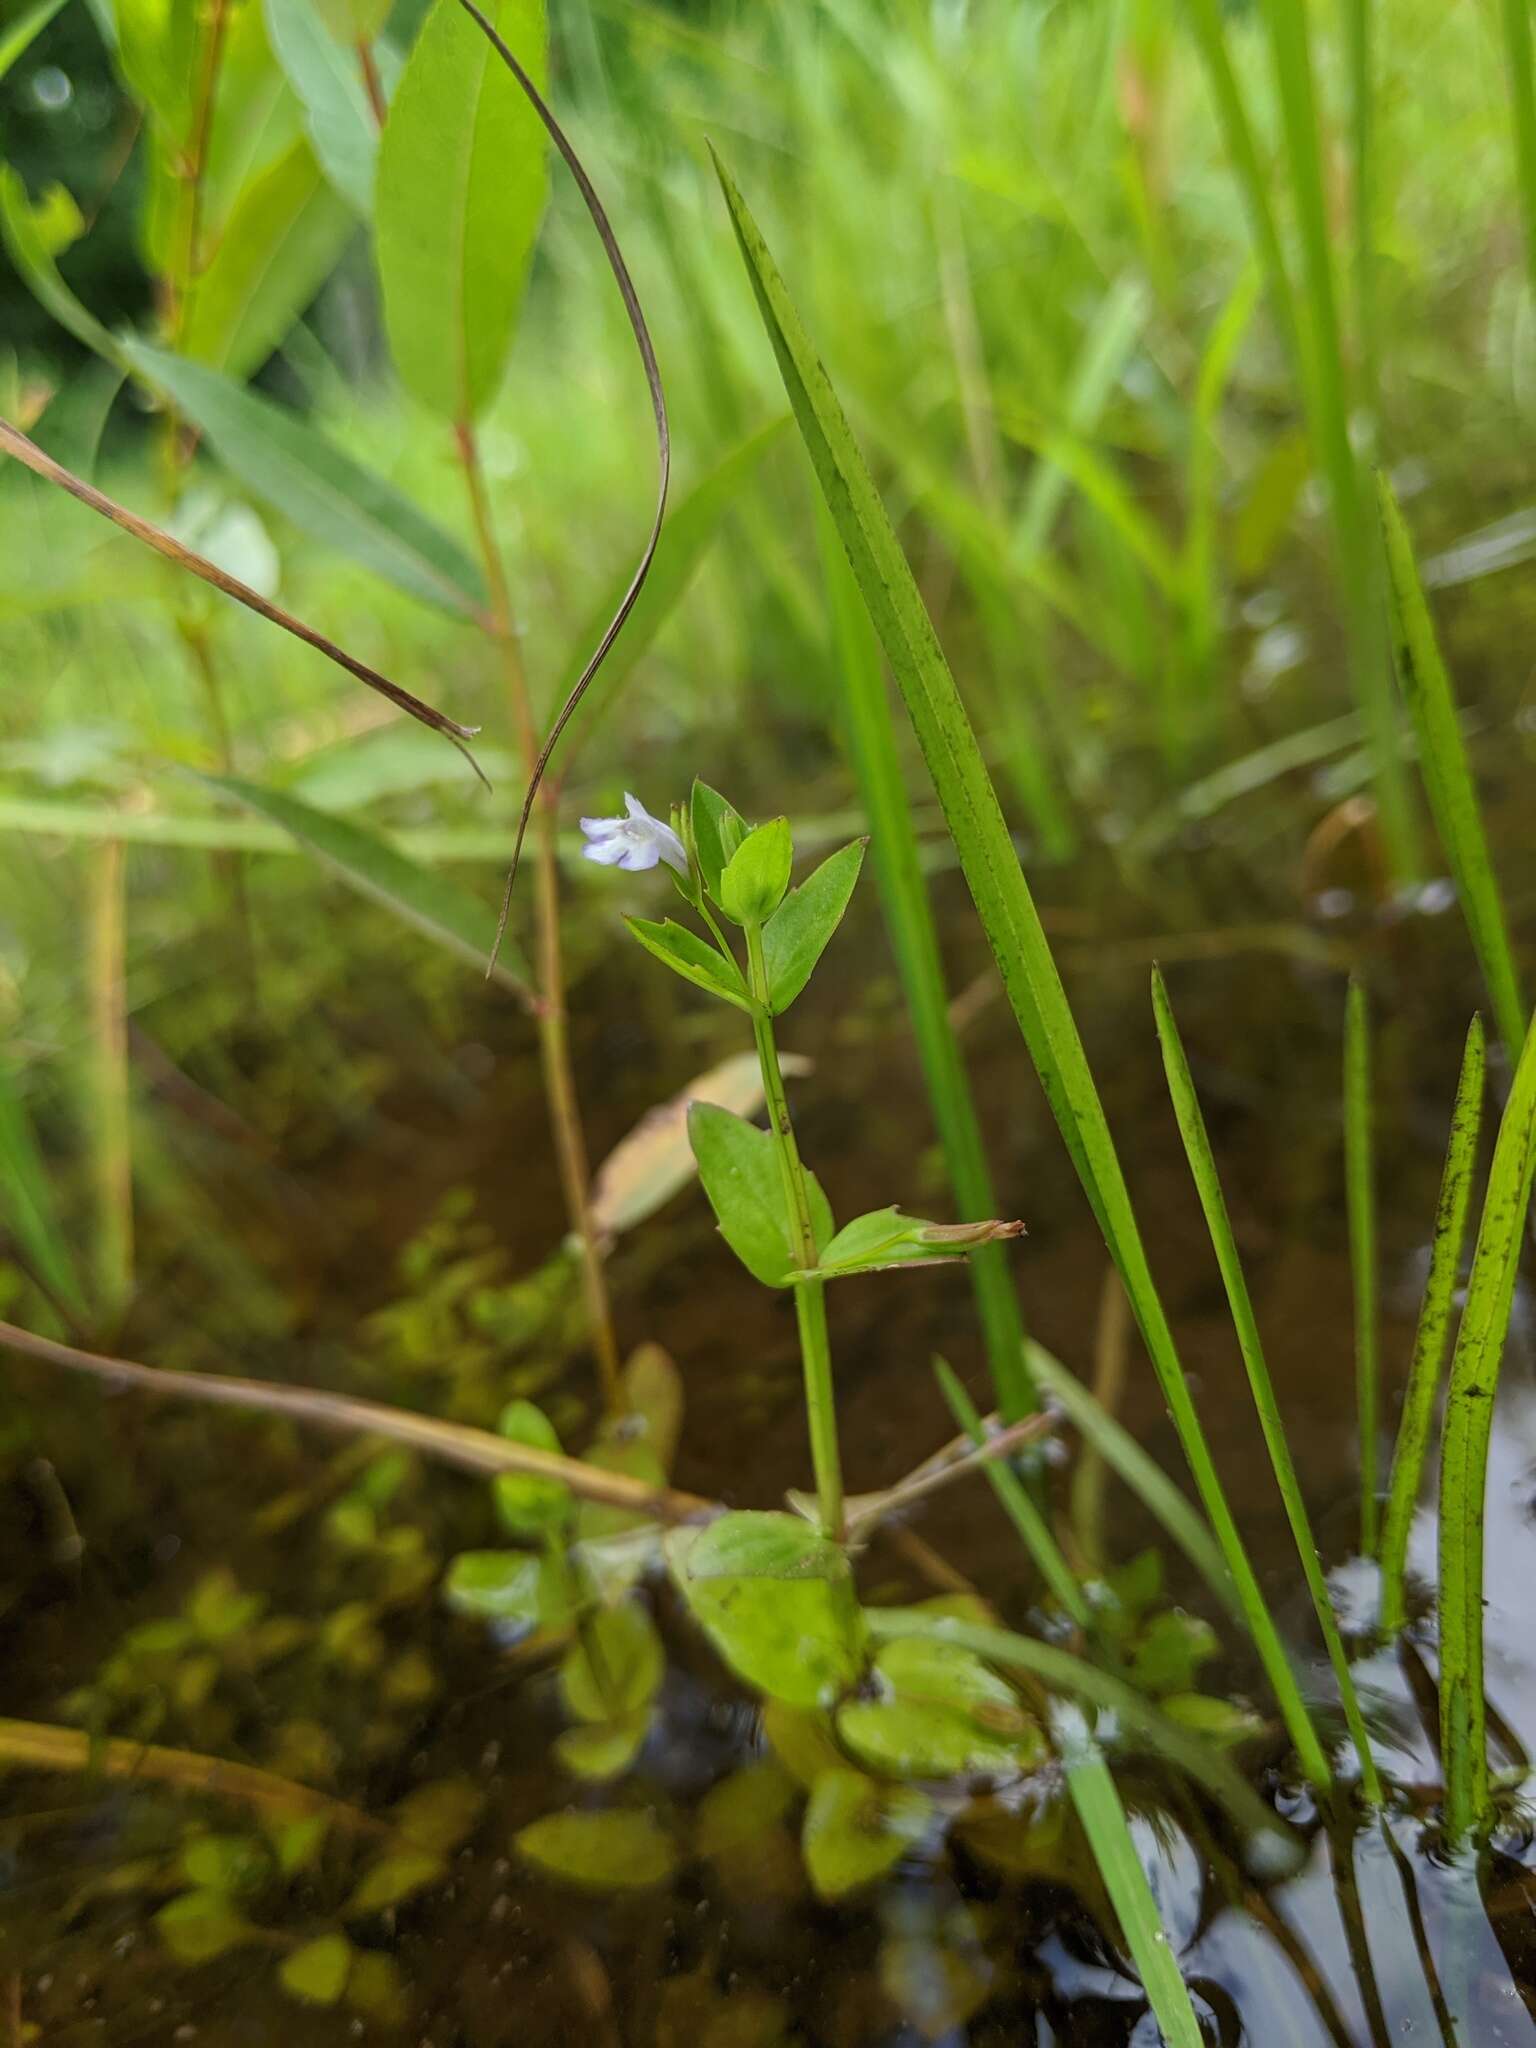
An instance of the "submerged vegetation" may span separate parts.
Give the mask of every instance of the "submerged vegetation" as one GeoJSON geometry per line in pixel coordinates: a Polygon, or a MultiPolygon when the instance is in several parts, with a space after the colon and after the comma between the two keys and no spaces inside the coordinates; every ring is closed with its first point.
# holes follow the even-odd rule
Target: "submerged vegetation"
{"type": "Polygon", "coordinates": [[[325,2039],[1087,2043],[1493,2041],[1536,2005],[1527,1752],[1536,1680],[1508,1602],[1532,1543],[1517,1415],[1536,1131],[1536,1036],[1528,1028],[1531,721],[1524,632],[1536,255],[1536,82],[1526,9],[1277,0],[818,0],[802,9],[471,0],[40,0],[0,31],[0,221],[22,342],[0,361],[0,633],[13,686],[0,735],[0,1150],[5,1688],[0,2032],[10,2041],[167,2038],[238,2013],[325,2039]],[[40,115],[74,123],[61,173],[40,115]]]}

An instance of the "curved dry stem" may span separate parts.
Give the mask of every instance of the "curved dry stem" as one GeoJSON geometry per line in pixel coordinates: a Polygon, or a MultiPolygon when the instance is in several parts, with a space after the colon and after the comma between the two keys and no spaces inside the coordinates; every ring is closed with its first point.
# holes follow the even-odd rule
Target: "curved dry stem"
{"type": "Polygon", "coordinates": [[[521,810],[491,961],[495,961],[508,918],[511,898],[532,808],[550,760],[581,699],[616,640],[640,594],[656,552],[667,502],[671,460],[670,425],[659,367],[639,297],[603,204],[574,148],[532,79],[488,18],[472,0],[458,0],[518,83],[571,173],[596,230],[628,316],[646,378],[656,430],[658,453],[658,493],[651,529],[630,584],[588,662],[558,712],[536,758],[521,810]]]}
{"type": "Polygon", "coordinates": [[[437,1460],[480,1474],[518,1473],[559,1481],[579,1498],[678,1522],[721,1512],[716,1503],[670,1488],[654,1486],[472,1427],[442,1421],[372,1401],[253,1379],[166,1370],[80,1350],[0,1322],[0,1347],[111,1383],[160,1395],[287,1416],[339,1434],[367,1433],[392,1439],[437,1460]]]}

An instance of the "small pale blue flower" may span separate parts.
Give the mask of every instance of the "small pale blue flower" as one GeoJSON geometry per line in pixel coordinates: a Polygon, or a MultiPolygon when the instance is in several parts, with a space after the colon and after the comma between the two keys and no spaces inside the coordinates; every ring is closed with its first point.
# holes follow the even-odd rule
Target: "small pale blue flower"
{"type": "Polygon", "coordinates": [[[582,818],[579,823],[588,843],[583,849],[584,857],[603,866],[617,866],[632,872],[649,870],[663,860],[685,878],[688,872],[687,856],[681,841],[669,825],[651,816],[635,796],[626,792],[627,817],[619,818],[582,818]]]}

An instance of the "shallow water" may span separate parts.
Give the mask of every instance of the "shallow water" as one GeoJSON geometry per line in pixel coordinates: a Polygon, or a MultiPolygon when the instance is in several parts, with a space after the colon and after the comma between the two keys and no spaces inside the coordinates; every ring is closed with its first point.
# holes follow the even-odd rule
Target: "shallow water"
{"type": "MultiPolygon", "coordinates": [[[[1007,1873],[968,1848],[917,1856],[848,1906],[811,1900],[794,1849],[792,1809],[731,1854],[687,1856],[672,1882],[626,1897],[592,1896],[538,1878],[511,1849],[517,1828],[568,1803],[652,1807],[685,1839],[709,1789],[763,1752],[759,1719],[659,1588],[670,1670],[639,1766],[611,1788],[580,1788],[549,1754],[564,1721],[549,1666],[506,1652],[435,1599],[437,1562],[496,1539],[486,1489],[457,1474],[413,1467],[377,1509],[372,1546],[349,1546],[331,1511],[359,1482],[358,1460],[286,1425],[155,1405],[7,1366],[13,1402],[3,1523],[7,1713],[56,1725],[128,1629],[176,1616],[214,1567],[294,1625],[270,1660],[222,1650],[189,1681],[175,1660],[113,1714],[112,1732],[282,1770],[376,1816],[414,1788],[463,1777],[483,1803],[446,1881],[347,1925],[357,1945],[400,1966],[395,2019],[296,2005],[276,1980],[285,1953],[335,1920],[367,1856],[339,1825],[312,1867],[248,1900],[264,1935],[203,1964],[175,1964],[148,1925],[195,1833],[251,1832],[243,1811],[146,1782],[19,1768],[0,1781],[4,1961],[22,2020],[43,2043],[403,2039],[442,2048],[514,2041],[888,2048],[929,2040],[1145,2048],[1157,2038],[1132,1975],[1062,1871],[1007,1873]]],[[[1208,1429],[1266,1586],[1322,1694],[1328,1686],[1157,1066],[1145,971],[1163,953],[1325,1557],[1342,1565],[1355,1547],[1357,1449],[1338,1108],[1342,975],[1323,948],[1364,968],[1375,996],[1385,1375],[1390,1415],[1406,1362],[1473,972],[1455,915],[1276,922],[1254,884],[1181,854],[1115,918],[1086,879],[1054,896],[1062,959],[1208,1429]],[[1263,944],[1182,946],[1172,934],[1263,924],[1263,944]]],[[[316,1022],[385,1059],[384,1085],[346,1119],[295,1118],[263,1157],[202,1133],[204,1169],[271,1276],[281,1309],[218,1298],[208,1267],[170,1239],[147,1248],[156,1279],[116,1347],[130,1357],[319,1383],[488,1421],[509,1392],[534,1391],[576,1445],[590,1426],[589,1368],[542,1337],[520,1355],[466,1321],[449,1256],[412,1282],[437,1305],[406,1345],[363,1319],[402,1294],[394,1262],[452,1188],[473,1188],[487,1237],[456,1247],[484,1281],[525,1270],[551,1251],[558,1202],[520,1022],[486,996],[457,1003],[449,1030],[364,981],[316,1022]]],[[[1282,2048],[1447,2039],[1435,2000],[1454,2005],[1475,2048],[1536,2041],[1535,1857],[1512,1831],[1476,1891],[1425,1851],[1436,1767],[1404,1670],[1377,1657],[1361,1673],[1404,1790],[1392,1837],[1330,1835],[1252,1745],[1254,1770],[1310,1841],[1303,1872],[1265,1889],[1239,1869],[1222,1819],[1142,1764],[1125,1781],[1171,1932],[1220,2043],[1282,2048]]],[[[807,1478],[792,1316],[737,1269],[690,1191],[614,1253],[621,1328],[672,1352],[689,1396],[676,1483],[742,1505],[769,1505],[807,1478]]],[[[944,1213],[932,1138],[870,897],[783,1039],[817,1063],[795,1092],[802,1142],[840,1214],[890,1201],[944,1213]]],[[[1092,1374],[1106,1261],[1004,1004],[988,992],[958,879],[939,881],[956,987],[974,986],[966,1035],[1004,1209],[1028,1222],[1016,1269],[1032,1332],[1078,1373],[1092,1374]]],[[[944,1270],[843,1286],[831,1303],[850,1488],[888,1485],[951,1434],[927,1361],[941,1349],[985,1398],[966,1279],[944,1270]]],[[[622,955],[586,968],[572,998],[596,1153],[733,1044],[622,955]]],[[[1504,1374],[1488,1500],[1490,1683],[1513,1752],[1536,1745],[1536,1658],[1529,1627],[1536,1461],[1531,1300],[1521,1297],[1504,1374]]],[[[937,1498],[912,1529],[1019,1626],[1033,1597],[1010,1529],[977,1481],[937,1498]]],[[[1180,1459],[1148,1369],[1132,1344],[1120,1413],[1167,1470],[1180,1459]]],[[[886,1601],[932,1593],[911,1553],[882,1537],[862,1567],[866,1594],[886,1601]]],[[[1111,1486],[1107,1543],[1120,1559],[1154,1539],[1146,1519],[1111,1486]]],[[[1229,1651],[1201,1685],[1243,1694],[1255,1674],[1229,1651]]],[[[1169,1591],[1198,1610],[1201,1590],[1171,1556],[1169,1591]]]]}

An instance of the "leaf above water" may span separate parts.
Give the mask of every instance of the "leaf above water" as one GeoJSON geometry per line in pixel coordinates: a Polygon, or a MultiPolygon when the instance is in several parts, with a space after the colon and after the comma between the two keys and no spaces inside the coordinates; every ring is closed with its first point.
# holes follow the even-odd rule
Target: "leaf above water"
{"type": "Polygon", "coordinates": [[[763,927],[763,949],[772,1013],[782,1014],[802,992],[822,954],[841,923],[861,871],[866,842],[858,839],[827,858],[802,884],[785,896],[763,927]]]}
{"type": "MultiPolygon", "coordinates": [[[[509,1533],[534,1539],[565,1526],[574,1517],[575,1505],[570,1492],[561,1482],[523,1474],[498,1474],[493,1484],[498,1516],[509,1533]]],[[[562,1448],[557,1432],[542,1411],[532,1402],[521,1399],[508,1404],[498,1420],[498,1433],[507,1439],[560,1455],[562,1448]]]]}
{"type": "MultiPolygon", "coordinates": [[[[702,1182],[725,1239],[754,1277],[767,1286],[781,1287],[790,1285],[794,1271],[783,1181],[775,1144],[770,1134],[727,1111],[696,1101],[688,1112],[689,1136],[702,1182]]],[[[817,1245],[824,1246],[834,1234],[830,1208],[814,1174],[805,1175],[817,1245]]]]}
{"type": "Polygon", "coordinates": [[[844,1744],[863,1764],[898,1777],[943,1778],[984,1774],[1013,1777],[1044,1762],[1049,1754],[1043,1736],[1010,1684],[971,1653],[945,1643],[914,1637],[894,1640],[881,1648],[873,1670],[881,1695],[849,1701],[837,1713],[837,1733],[844,1744]]]}

